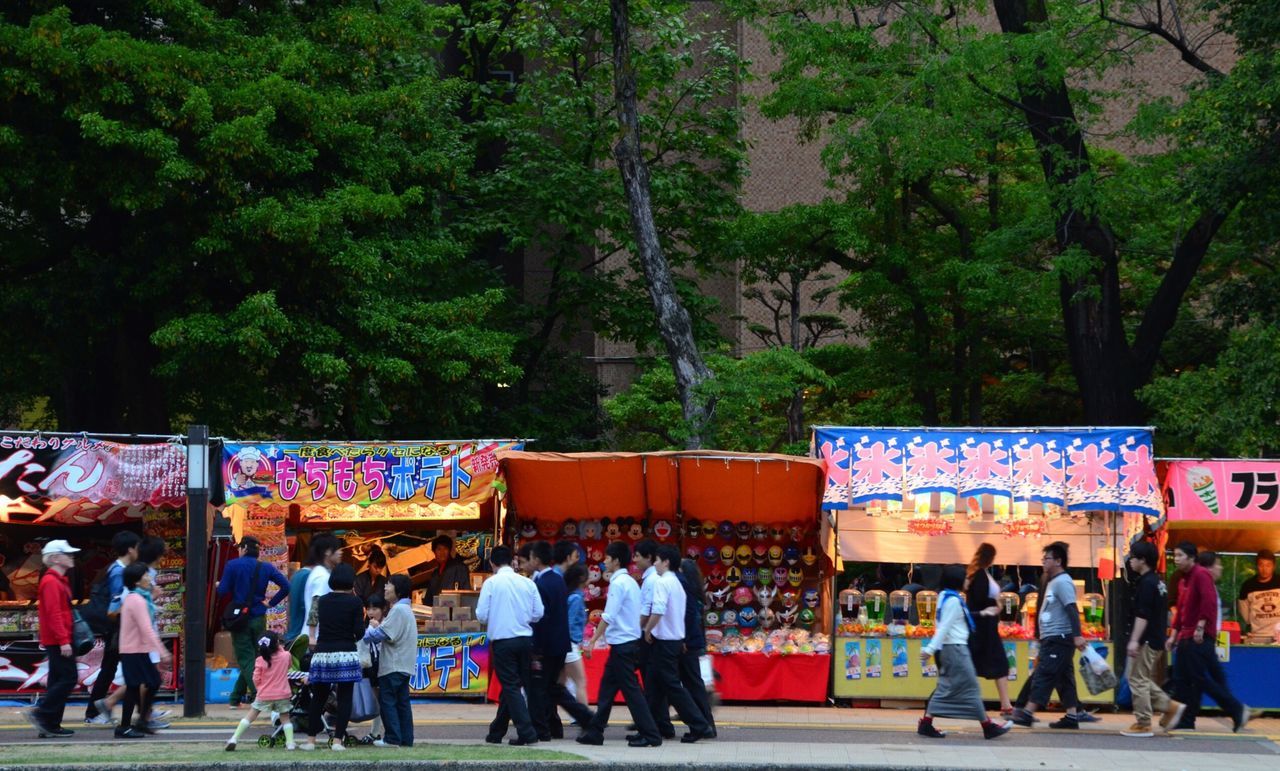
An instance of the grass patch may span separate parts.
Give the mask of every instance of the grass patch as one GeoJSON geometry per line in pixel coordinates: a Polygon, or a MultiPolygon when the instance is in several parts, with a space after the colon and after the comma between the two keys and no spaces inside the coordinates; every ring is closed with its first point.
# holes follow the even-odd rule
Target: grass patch
{"type": "Polygon", "coordinates": [[[196,742],[171,743],[146,738],[133,744],[75,744],[9,745],[0,757],[0,766],[43,765],[78,768],[117,763],[179,763],[197,765],[232,762],[252,766],[272,761],[307,763],[323,761],[380,761],[393,763],[399,760],[485,761],[582,760],[582,756],[553,750],[460,744],[424,744],[410,748],[386,748],[356,747],[341,754],[320,748],[313,752],[287,751],[282,748],[261,748],[253,743],[241,743],[235,752],[226,752],[222,743],[196,742]]]}

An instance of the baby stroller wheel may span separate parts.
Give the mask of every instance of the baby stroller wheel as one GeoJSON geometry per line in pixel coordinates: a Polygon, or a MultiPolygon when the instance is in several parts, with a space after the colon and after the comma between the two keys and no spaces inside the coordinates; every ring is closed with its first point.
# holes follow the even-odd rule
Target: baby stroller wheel
{"type": "Polygon", "coordinates": [[[342,742],[343,746],[348,748],[355,747],[359,745],[359,741],[357,738],[350,735],[348,735],[343,738],[342,742]]]}
{"type": "Polygon", "coordinates": [[[263,735],[258,738],[257,743],[259,747],[269,748],[274,746],[274,741],[272,737],[267,735],[263,735]]]}

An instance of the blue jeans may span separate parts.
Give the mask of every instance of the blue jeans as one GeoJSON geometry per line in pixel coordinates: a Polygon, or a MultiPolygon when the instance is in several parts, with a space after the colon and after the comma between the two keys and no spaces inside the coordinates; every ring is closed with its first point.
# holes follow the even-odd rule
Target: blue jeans
{"type": "Polygon", "coordinates": [[[410,675],[402,673],[392,673],[379,676],[379,703],[385,732],[384,741],[388,743],[411,748],[414,742],[413,729],[413,718],[410,699],[409,681],[410,675]]]}

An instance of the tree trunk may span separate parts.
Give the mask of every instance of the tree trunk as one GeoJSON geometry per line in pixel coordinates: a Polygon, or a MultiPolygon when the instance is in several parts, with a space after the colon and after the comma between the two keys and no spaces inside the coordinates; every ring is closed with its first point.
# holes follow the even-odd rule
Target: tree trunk
{"type": "MultiPolygon", "coordinates": [[[[1097,259],[1094,267],[1079,276],[1060,276],[1060,300],[1071,365],[1081,393],[1086,419],[1098,425],[1133,424],[1144,419],[1144,410],[1135,392],[1150,380],[1161,344],[1174,323],[1183,298],[1226,212],[1205,212],[1171,255],[1172,262],[1152,302],[1144,310],[1136,345],[1131,347],[1126,337],[1117,238],[1092,207],[1077,205],[1075,183],[1092,172],[1090,158],[1064,79],[1050,74],[1047,62],[1035,61],[1041,76],[1037,83],[1019,79],[1018,103],[1037,149],[1057,217],[1055,235],[1059,250],[1081,249],[1097,259]]],[[[1002,31],[1008,35],[1024,35],[1048,21],[1044,0],[992,0],[1002,31]]]]}
{"type": "Polygon", "coordinates": [[[697,347],[689,314],[680,300],[669,264],[663,252],[652,212],[649,171],[643,157],[639,132],[637,86],[631,59],[628,2],[624,0],[610,0],[613,36],[614,85],[620,137],[614,148],[614,155],[622,176],[636,246],[656,314],[659,332],[664,342],[675,377],[684,417],[690,431],[687,447],[694,450],[701,447],[703,436],[714,410],[714,400],[707,395],[698,393],[699,386],[714,376],[705,364],[697,347]]]}

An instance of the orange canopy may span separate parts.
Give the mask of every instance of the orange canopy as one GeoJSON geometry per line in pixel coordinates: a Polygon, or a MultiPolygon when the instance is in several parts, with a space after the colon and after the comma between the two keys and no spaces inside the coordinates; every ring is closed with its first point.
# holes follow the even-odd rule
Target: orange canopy
{"type": "Polygon", "coordinates": [[[509,489],[508,503],[516,515],[524,519],[557,520],[608,517],[670,517],[679,512],[692,518],[760,522],[801,521],[815,519],[819,512],[825,468],[819,460],[797,456],[700,451],[645,453],[584,453],[572,454],[507,451],[498,454],[509,489]]]}

